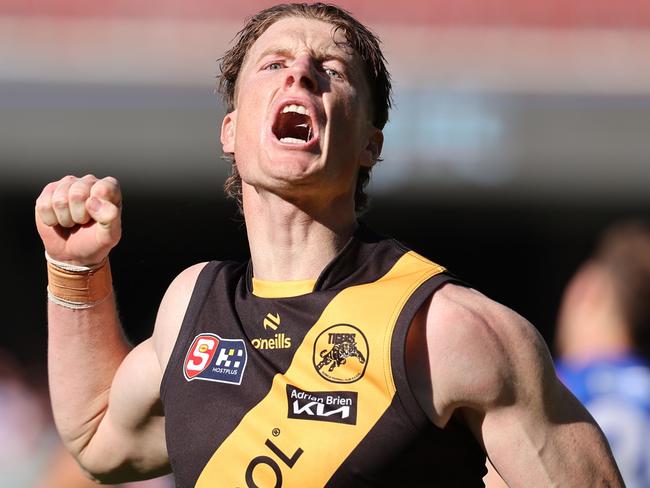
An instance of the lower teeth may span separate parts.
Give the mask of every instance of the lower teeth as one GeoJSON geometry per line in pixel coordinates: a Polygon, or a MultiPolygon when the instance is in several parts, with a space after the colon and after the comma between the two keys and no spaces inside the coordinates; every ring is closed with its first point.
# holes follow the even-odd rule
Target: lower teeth
{"type": "Polygon", "coordinates": [[[284,137],[280,139],[281,142],[286,143],[292,143],[294,144],[299,143],[303,143],[306,142],[301,139],[294,138],[290,137],[284,137]]]}

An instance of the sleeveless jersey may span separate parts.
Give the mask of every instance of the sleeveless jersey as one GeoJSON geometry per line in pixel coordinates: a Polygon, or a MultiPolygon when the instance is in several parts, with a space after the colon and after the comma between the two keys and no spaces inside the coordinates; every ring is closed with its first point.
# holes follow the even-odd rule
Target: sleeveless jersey
{"type": "Polygon", "coordinates": [[[650,488],[650,363],[633,355],[629,355],[607,360],[597,360],[586,364],[576,365],[566,362],[558,361],[557,366],[558,375],[566,385],[590,412],[605,433],[626,485],[629,488],[650,488]]]}
{"type": "Polygon", "coordinates": [[[467,427],[452,419],[443,430],[434,426],[420,408],[408,384],[405,367],[405,342],[409,325],[420,306],[445,282],[453,279],[445,270],[391,239],[380,238],[362,226],[343,250],[322,272],[311,293],[285,298],[262,298],[252,294],[252,268],[251,263],[209,262],[200,274],[163,379],[161,392],[166,422],[166,437],[171,464],[178,487],[294,487],[483,486],[485,455],[467,427]]]}

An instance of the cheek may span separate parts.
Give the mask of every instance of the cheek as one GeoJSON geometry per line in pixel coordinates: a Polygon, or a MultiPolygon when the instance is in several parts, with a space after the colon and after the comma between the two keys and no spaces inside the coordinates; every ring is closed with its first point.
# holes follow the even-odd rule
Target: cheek
{"type": "Polygon", "coordinates": [[[338,103],[333,106],[331,117],[333,122],[333,135],[338,139],[344,139],[348,145],[344,150],[350,150],[349,144],[357,145],[356,141],[360,140],[362,135],[362,130],[366,123],[367,116],[366,111],[367,109],[355,92],[346,97],[344,103],[338,103]]]}
{"type": "Polygon", "coordinates": [[[251,92],[251,96],[245,95],[239,98],[237,133],[237,141],[249,143],[258,140],[264,123],[264,113],[262,101],[251,92]]]}

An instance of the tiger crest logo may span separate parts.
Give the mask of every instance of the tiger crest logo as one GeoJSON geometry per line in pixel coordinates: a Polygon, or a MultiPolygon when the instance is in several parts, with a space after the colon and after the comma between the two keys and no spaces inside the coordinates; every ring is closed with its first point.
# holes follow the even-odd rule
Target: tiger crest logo
{"type": "Polygon", "coordinates": [[[338,383],[351,383],[360,379],[365,372],[368,360],[369,350],[367,341],[363,333],[357,327],[347,324],[338,324],[328,328],[319,335],[314,344],[313,363],[316,370],[322,377],[331,382],[338,383]]]}

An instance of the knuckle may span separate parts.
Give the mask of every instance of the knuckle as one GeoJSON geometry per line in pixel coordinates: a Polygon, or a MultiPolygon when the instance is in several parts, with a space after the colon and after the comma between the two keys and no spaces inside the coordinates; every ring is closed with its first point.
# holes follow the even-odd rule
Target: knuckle
{"type": "Polygon", "coordinates": [[[58,185],[59,182],[57,181],[55,181],[47,183],[43,189],[42,194],[44,194],[49,193],[54,191],[58,185]]]}
{"type": "Polygon", "coordinates": [[[69,199],[75,203],[79,203],[85,201],[89,196],[89,192],[87,188],[80,186],[72,186],[69,192],[69,199]]]}
{"type": "Polygon", "coordinates": [[[119,188],[120,185],[118,180],[115,177],[109,176],[104,178],[100,181],[104,181],[114,186],[119,188]]]}
{"type": "Polygon", "coordinates": [[[49,208],[51,200],[48,195],[46,195],[42,193],[42,194],[37,197],[35,201],[35,207],[39,210],[45,210],[49,208]]]}
{"type": "Polygon", "coordinates": [[[44,215],[49,215],[51,212],[51,206],[48,204],[37,202],[35,206],[36,211],[39,215],[43,216],[44,215]]]}
{"type": "Polygon", "coordinates": [[[41,192],[37,198],[36,201],[49,201],[57,186],[57,182],[50,182],[44,187],[43,188],[41,192]]]}
{"type": "Polygon", "coordinates": [[[43,214],[50,211],[50,206],[43,203],[41,203],[37,201],[35,206],[36,210],[39,214],[43,214]]]}
{"type": "Polygon", "coordinates": [[[120,193],[119,188],[110,183],[103,180],[98,180],[93,186],[92,190],[92,194],[102,199],[109,200],[113,199],[121,194],[120,193]]]}
{"type": "Polygon", "coordinates": [[[101,199],[105,199],[110,196],[110,191],[104,184],[103,186],[100,182],[96,182],[93,186],[91,190],[92,195],[101,199]]]}
{"type": "Polygon", "coordinates": [[[51,202],[52,206],[56,209],[65,209],[68,205],[68,198],[64,195],[54,195],[51,200],[51,202]]]}
{"type": "Polygon", "coordinates": [[[112,177],[108,177],[101,180],[109,192],[111,196],[120,196],[121,194],[120,184],[119,184],[118,180],[112,177]]]}

